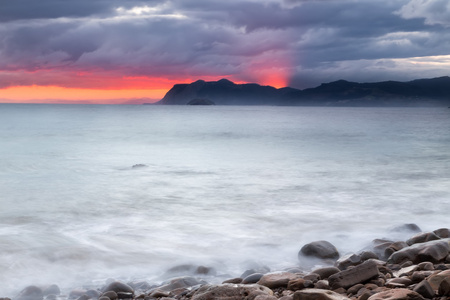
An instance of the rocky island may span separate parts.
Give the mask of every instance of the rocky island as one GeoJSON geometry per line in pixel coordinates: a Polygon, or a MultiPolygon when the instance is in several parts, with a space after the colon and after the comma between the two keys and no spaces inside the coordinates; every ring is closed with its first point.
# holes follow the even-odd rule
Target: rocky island
{"type": "Polygon", "coordinates": [[[162,105],[186,105],[193,99],[206,99],[218,105],[265,105],[288,106],[337,106],[360,107],[427,107],[431,106],[450,107],[450,77],[446,76],[432,79],[420,79],[407,82],[388,81],[373,83],[359,83],[342,80],[322,84],[318,87],[301,90],[288,87],[278,89],[270,86],[263,86],[255,83],[243,84],[236,84],[226,79],[208,82],[201,80],[188,84],[177,84],[172,87],[161,100],[155,103],[162,105]]]}
{"type": "MultiPolygon", "coordinates": [[[[175,267],[167,271],[165,276],[171,277],[160,283],[140,281],[125,282],[112,279],[107,280],[103,286],[88,288],[75,288],[64,294],[57,285],[44,286],[28,286],[13,300],[55,300],[59,299],[96,300],[140,299],[147,300],[157,299],[168,300],[341,300],[353,299],[358,300],[382,300],[391,299],[414,300],[433,299],[445,300],[450,298],[450,229],[444,228],[422,233],[416,224],[405,224],[399,229],[411,231],[412,236],[405,241],[378,239],[373,240],[368,248],[358,252],[341,254],[335,246],[326,241],[314,241],[302,246],[298,254],[299,264],[283,270],[272,270],[264,266],[244,271],[239,277],[227,278],[208,266],[184,265],[175,267]],[[310,269],[306,267],[312,259],[319,266],[310,269]]],[[[6,300],[10,298],[0,298],[6,300]]]]}

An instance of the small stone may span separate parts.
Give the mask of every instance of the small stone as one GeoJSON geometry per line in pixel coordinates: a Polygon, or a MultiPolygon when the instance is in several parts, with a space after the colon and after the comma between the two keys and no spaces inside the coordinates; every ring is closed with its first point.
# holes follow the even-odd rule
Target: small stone
{"type": "Polygon", "coordinates": [[[369,297],[368,300],[423,300],[424,298],[419,294],[413,291],[407,289],[401,288],[397,289],[394,289],[381,292],[375,294],[369,297]]]}
{"type": "Polygon", "coordinates": [[[318,274],[314,273],[310,273],[306,275],[303,278],[303,279],[312,281],[314,283],[321,279],[321,276],[318,274]]]}
{"type": "Polygon", "coordinates": [[[277,273],[272,273],[266,274],[263,276],[261,278],[257,283],[261,285],[265,286],[271,289],[279,288],[282,287],[287,288],[289,281],[300,278],[298,277],[300,276],[292,273],[284,272],[281,272],[277,273]]]}
{"type": "Polygon", "coordinates": [[[310,288],[314,287],[314,285],[311,280],[306,280],[303,278],[298,278],[296,279],[290,280],[287,287],[289,290],[294,291],[302,290],[305,288],[310,288]]]}
{"type": "Polygon", "coordinates": [[[435,234],[439,237],[442,238],[450,238],[450,229],[448,228],[442,228],[438,229],[432,232],[435,234]]]}
{"type": "Polygon", "coordinates": [[[336,267],[323,267],[325,268],[321,268],[313,270],[312,272],[319,275],[320,277],[320,279],[327,279],[328,277],[341,271],[341,270],[336,267]]]}
{"type": "Polygon", "coordinates": [[[109,297],[105,296],[101,296],[97,299],[100,300],[111,300],[109,297]]]}
{"type": "Polygon", "coordinates": [[[116,292],[112,291],[108,291],[104,293],[100,296],[104,296],[107,297],[112,300],[114,300],[118,299],[118,296],[116,292]]]}
{"type": "Polygon", "coordinates": [[[429,283],[425,280],[422,281],[414,287],[413,291],[414,291],[426,298],[433,298],[435,294],[434,290],[432,288],[429,283]]]}
{"type": "Polygon", "coordinates": [[[349,300],[349,298],[340,294],[337,293],[329,290],[315,289],[303,289],[305,290],[298,291],[294,293],[293,300],[349,300]]]}
{"type": "Polygon", "coordinates": [[[422,262],[417,265],[417,270],[423,271],[422,270],[428,271],[427,270],[429,271],[434,270],[434,265],[430,262],[422,262]]]}
{"type": "Polygon", "coordinates": [[[409,246],[406,242],[400,241],[392,243],[385,249],[384,256],[384,257],[388,257],[392,255],[393,253],[398,251],[404,248],[409,246]]]}
{"type": "Polygon", "coordinates": [[[364,285],[362,284],[357,284],[347,289],[347,293],[352,295],[356,295],[361,288],[364,288],[364,285]]]}
{"type": "Polygon", "coordinates": [[[447,278],[450,278],[450,270],[446,270],[448,271],[444,271],[431,275],[426,279],[435,292],[436,291],[440,288],[439,287],[441,282],[447,278]]]}
{"type": "Polygon", "coordinates": [[[260,273],[259,273],[255,273],[247,276],[242,280],[242,284],[251,284],[256,283],[265,275],[260,273]]]}
{"type": "Polygon", "coordinates": [[[117,292],[118,298],[119,299],[132,299],[134,294],[129,292],[117,292]]]}
{"type": "Polygon", "coordinates": [[[226,280],[221,283],[227,283],[238,284],[242,283],[243,279],[241,278],[233,278],[226,280]]]}
{"type": "Polygon", "coordinates": [[[61,292],[59,287],[56,285],[54,284],[49,286],[42,290],[44,291],[42,292],[44,296],[52,294],[55,295],[60,295],[61,292]]]}
{"type": "Polygon", "coordinates": [[[122,282],[118,281],[113,281],[102,289],[103,292],[112,291],[116,292],[117,293],[122,292],[134,294],[134,292],[133,288],[126,284],[122,282]]]}
{"type": "Polygon", "coordinates": [[[375,253],[371,251],[364,251],[359,254],[359,257],[360,255],[362,261],[365,261],[369,259],[379,259],[379,256],[375,253]]]}
{"type": "Polygon", "coordinates": [[[319,289],[327,290],[331,290],[331,286],[330,288],[329,283],[327,280],[320,280],[318,281],[314,284],[314,288],[319,289]]]}
{"type": "Polygon", "coordinates": [[[273,292],[269,288],[256,284],[247,285],[241,284],[224,284],[220,285],[205,285],[199,288],[193,295],[191,299],[194,300],[207,300],[216,299],[239,300],[245,299],[250,300],[255,300],[256,297],[260,295],[273,296],[273,292]]]}
{"type": "Polygon", "coordinates": [[[341,257],[336,261],[335,266],[340,270],[344,270],[351,266],[355,266],[361,263],[362,261],[361,257],[359,255],[353,254],[348,254],[341,257]]]}
{"type": "Polygon", "coordinates": [[[420,233],[421,231],[421,230],[419,226],[413,223],[408,223],[410,224],[405,224],[391,228],[390,232],[403,232],[420,233]]]}
{"type": "Polygon", "coordinates": [[[441,296],[450,296],[450,277],[446,277],[440,284],[438,290],[438,295],[441,296]]]}
{"type": "Polygon", "coordinates": [[[418,283],[425,279],[427,277],[421,272],[414,272],[410,277],[410,278],[414,283],[418,283]]]}
{"type": "Polygon", "coordinates": [[[151,297],[156,298],[167,297],[171,294],[169,292],[158,289],[154,290],[148,295],[151,297]]]}
{"type": "Polygon", "coordinates": [[[412,284],[412,280],[406,277],[399,277],[401,278],[396,278],[389,280],[388,279],[388,283],[394,283],[403,284],[404,286],[408,286],[412,284]]]}
{"type": "Polygon", "coordinates": [[[376,263],[369,260],[351,269],[348,269],[332,275],[328,278],[330,286],[334,289],[341,287],[347,288],[359,283],[362,283],[371,279],[378,276],[378,269],[376,263]]]}
{"type": "Polygon", "coordinates": [[[39,287],[33,286],[28,286],[20,292],[18,296],[14,299],[17,300],[42,300],[43,298],[43,292],[39,287]]]}
{"type": "Polygon", "coordinates": [[[274,296],[266,295],[259,295],[255,297],[254,300],[278,300],[278,298],[274,296]]]}
{"type": "Polygon", "coordinates": [[[302,255],[303,256],[312,256],[318,258],[325,259],[329,258],[333,259],[337,259],[339,256],[339,254],[335,246],[330,243],[330,242],[321,240],[323,241],[318,241],[312,242],[303,246],[298,254],[300,259],[302,255]]]}

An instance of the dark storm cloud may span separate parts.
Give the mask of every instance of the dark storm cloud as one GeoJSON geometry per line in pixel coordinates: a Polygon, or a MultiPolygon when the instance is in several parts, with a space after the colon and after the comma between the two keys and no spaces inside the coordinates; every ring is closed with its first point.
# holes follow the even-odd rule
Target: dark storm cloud
{"type": "Polygon", "coordinates": [[[7,71],[64,70],[65,68],[79,72],[114,71],[126,76],[218,76],[233,75],[244,80],[252,80],[248,72],[257,67],[261,68],[265,59],[268,65],[280,61],[292,76],[291,83],[299,87],[317,84],[325,80],[360,78],[363,71],[365,78],[376,80],[402,77],[401,65],[393,60],[414,57],[450,54],[450,40],[447,1],[408,0],[394,1],[369,0],[365,1],[344,0],[340,1],[315,0],[245,1],[238,0],[222,1],[209,0],[193,1],[182,1],[56,0],[0,0],[0,70],[7,71]]]}

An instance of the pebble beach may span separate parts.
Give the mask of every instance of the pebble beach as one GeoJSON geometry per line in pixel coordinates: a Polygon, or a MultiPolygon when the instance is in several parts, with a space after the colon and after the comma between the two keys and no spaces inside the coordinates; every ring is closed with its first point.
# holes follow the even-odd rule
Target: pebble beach
{"type": "Polygon", "coordinates": [[[442,228],[423,233],[416,224],[404,224],[397,229],[411,231],[411,237],[404,241],[381,239],[373,239],[367,248],[351,253],[342,253],[330,242],[322,240],[312,241],[302,246],[298,253],[298,264],[283,270],[271,270],[267,266],[259,265],[252,269],[242,270],[242,274],[238,277],[222,274],[211,267],[199,265],[180,265],[166,271],[161,278],[166,278],[160,282],[136,281],[127,282],[110,278],[97,286],[86,286],[76,287],[66,290],[60,288],[57,283],[41,286],[30,285],[26,287],[17,295],[1,295],[0,300],[64,300],[68,299],[79,300],[157,299],[168,300],[211,300],[215,299],[232,300],[343,300],[348,299],[363,300],[402,299],[406,300],[435,299],[443,300],[450,299],[450,228],[442,228]]]}

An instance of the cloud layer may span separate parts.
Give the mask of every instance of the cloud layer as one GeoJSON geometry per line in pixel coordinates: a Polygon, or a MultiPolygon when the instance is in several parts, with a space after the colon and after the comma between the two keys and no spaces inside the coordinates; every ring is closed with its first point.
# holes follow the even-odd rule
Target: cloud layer
{"type": "Polygon", "coordinates": [[[400,80],[447,75],[448,59],[450,52],[449,14],[450,6],[445,0],[364,0],[317,1],[310,0],[258,1],[175,0],[171,1],[65,0],[0,0],[0,88],[22,85],[48,85],[84,88],[149,88],[178,80],[213,79],[225,77],[239,81],[247,81],[281,85],[286,84],[299,88],[311,87],[323,82],[340,79],[360,81],[400,80]]]}

